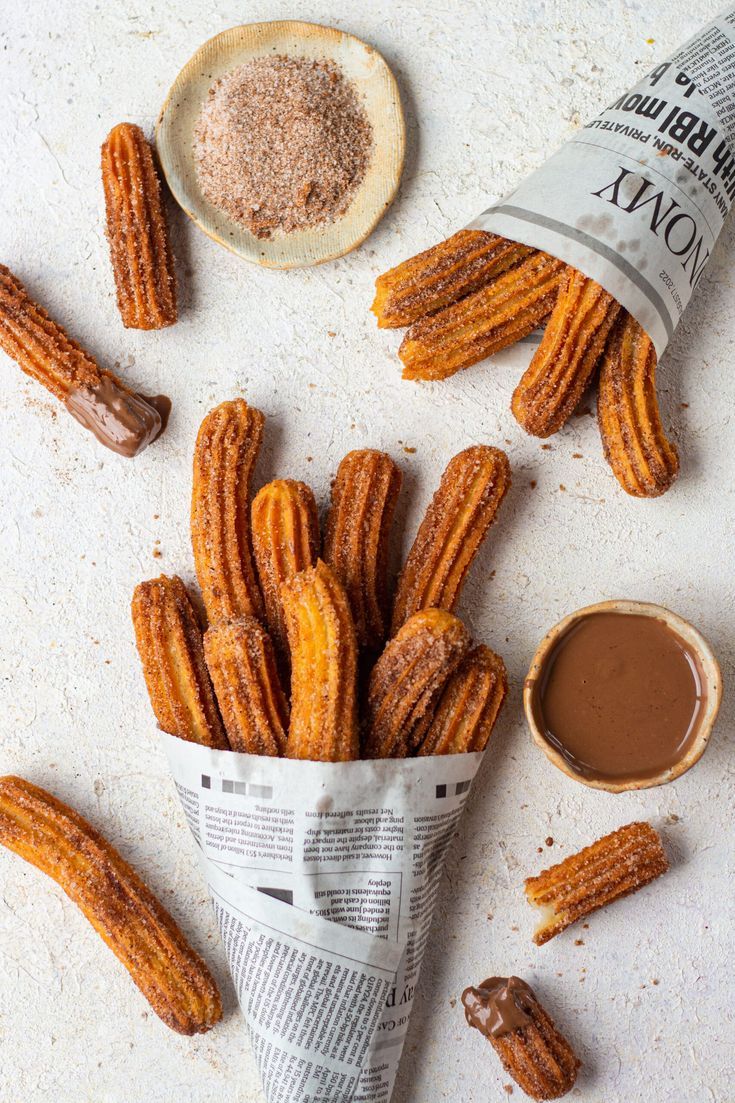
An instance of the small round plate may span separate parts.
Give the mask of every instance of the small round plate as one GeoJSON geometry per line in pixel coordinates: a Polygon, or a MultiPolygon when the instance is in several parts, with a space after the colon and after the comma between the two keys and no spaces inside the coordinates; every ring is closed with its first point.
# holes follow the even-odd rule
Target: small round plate
{"type": "Polygon", "coordinates": [[[397,83],[384,59],[375,49],[350,34],[335,29],[299,21],[277,21],[245,25],[222,32],[204,44],[180,72],[167,97],[157,123],[156,140],[161,165],[173,195],[185,212],[212,238],[245,259],[269,267],[288,269],[318,264],[344,255],[366,239],[394,198],[401,178],[405,151],[405,126],[397,83]],[[373,150],[368,169],[345,214],[334,222],[310,229],[278,234],[262,240],[207,201],[199,187],[193,149],[193,130],[212,84],[227,72],[255,58],[273,55],[333,60],[356,86],[373,129],[373,150]]]}

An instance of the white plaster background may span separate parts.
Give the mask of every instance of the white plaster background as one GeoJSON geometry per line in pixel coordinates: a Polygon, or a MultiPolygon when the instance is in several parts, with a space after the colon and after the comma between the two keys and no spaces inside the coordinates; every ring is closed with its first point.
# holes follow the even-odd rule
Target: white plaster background
{"type": "Polygon", "coordinates": [[[702,763],[679,783],[637,795],[611,797],[586,790],[559,775],[531,745],[520,712],[520,686],[530,655],[544,630],[572,608],[611,596],[661,601],[699,624],[721,657],[727,683],[733,680],[733,374],[735,225],[732,220],[660,370],[663,405],[682,454],[682,479],[657,503],[625,498],[603,463],[594,419],[579,417],[545,449],[518,429],[507,408],[518,371],[504,365],[475,367],[444,384],[418,386],[400,381],[394,335],[378,332],[368,311],[375,275],[460,226],[542,160],[577,126],[717,12],[720,1],[465,0],[232,3],[62,0],[6,0],[0,25],[0,256],[69,330],[137,388],[170,393],[175,406],[167,436],[133,463],[104,452],[4,356],[0,366],[1,766],[48,786],[100,825],[157,890],[215,969],[225,993],[227,1020],[201,1040],[180,1039],[158,1023],[124,973],[60,891],[17,858],[0,853],[0,1099],[5,1103],[257,1102],[261,1097],[190,840],[157,744],[133,645],[128,605],[135,582],[164,570],[192,578],[187,526],[191,450],[198,422],[211,405],[240,392],[268,414],[267,442],[257,475],[259,484],[278,473],[309,479],[322,501],[342,453],[363,444],[388,449],[405,468],[404,513],[411,533],[448,457],[472,441],[506,444],[514,470],[514,488],[466,589],[460,609],[474,632],[506,657],[514,687],[451,858],[395,1098],[396,1103],[503,1100],[506,1079],[488,1045],[462,1024],[461,988],[491,973],[519,972],[532,981],[586,1062],[572,1097],[582,1103],[732,1103],[732,1002],[733,841],[732,698],[728,693],[713,743],[702,763]],[[409,127],[409,157],[399,200],[362,250],[326,267],[290,273],[262,272],[227,254],[172,210],[174,245],[180,268],[182,318],[175,328],[157,335],[125,332],[117,315],[103,229],[98,147],[112,123],[131,118],[150,131],[169,84],[199,43],[239,21],[291,16],[335,24],[370,40],[386,55],[401,83],[409,127]],[[523,877],[613,828],[642,815],[662,828],[675,865],[671,875],[539,951],[530,941],[533,918],[521,895],[523,877]]]}

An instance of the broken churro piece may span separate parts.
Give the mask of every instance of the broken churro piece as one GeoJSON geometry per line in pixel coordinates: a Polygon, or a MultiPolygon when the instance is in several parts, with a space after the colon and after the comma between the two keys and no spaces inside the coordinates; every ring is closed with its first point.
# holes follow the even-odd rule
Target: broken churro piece
{"type": "Polygon", "coordinates": [[[478,645],[469,652],[448,680],[429,724],[416,751],[419,756],[464,753],[482,751],[487,744],[507,692],[507,676],[503,660],[484,645],[478,645]]]}
{"type": "Polygon", "coordinates": [[[432,315],[416,321],[408,330],[399,349],[399,356],[404,365],[403,377],[409,379],[436,380],[445,378],[515,343],[535,330],[552,311],[563,277],[565,264],[541,252],[532,252],[529,256],[478,291],[432,315]]]}
{"type": "Polygon", "coordinates": [[[333,486],[324,544],[324,558],[345,586],[351,605],[359,645],[376,651],[381,647],[387,632],[388,604],[388,556],[390,532],[402,478],[399,468],[386,453],[370,449],[351,451],[340,463],[333,486]]]}
{"type": "Polygon", "coordinates": [[[27,374],[40,383],[66,406],[67,411],[105,446],[117,453],[130,458],[142,452],[162,431],[163,420],[155,399],[147,400],[130,390],[111,372],[101,369],[94,359],[34,302],[18,279],[4,266],[0,264],[0,346],[27,374]]]}
{"type": "Polygon", "coordinates": [[[575,1083],[580,1062],[571,1047],[537,999],[532,989],[520,977],[490,977],[479,986],[467,988],[461,996],[467,1022],[486,1037],[499,1057],[505,1070],[530,1098],[539,1101],[555,1100],[567,1094],[575,1083]]]}
{"type": "Polygon", "coordinates": [[[206,1032],[221,1019],[222,1009],[218,989],[204,962],[188,943],[177,924],[118,852],[78,813],[42,789],[19,777],[0,777],[0,842],[53,879],[77,906],[126,969],[157,1015],[173,1030],[186,1035],[206,1032]]]}
{"type": "Polygon", "coordinates": [[[376,280],[376,294],[372,309],[381,328],[408,326],[415,321],[455,302],[482,287],[533,252],[530,247],[521,245],[485,231],[464,229],[440,243],[395,267],[376,280]]]}
{"type": "Polygon", "coordinates": [[[621,310],[616,300],[598,284],[567,265],[561,288],[538,349],[513,394],[511,409],[517,421],[530,434],[544,438],[558,431],[573,413],[588,386],[597,367],[611,329],[621,310]]]}
{"type": "Polygon", "coordinates": [[[629,495],[648,498],[657,497],[670,488],[679,473],[679,460],[676,448],[666,437],[661,423],[655,384],[657,357],[651,340],[632,316],[623,311],[609,337],[601,360],[598,401],[598,418],[605,455],[619,483],[629,495]]]}
{"type": "Polygon", "coordinates": [[[263,618],[263,602],[256,578],[251,548],[250,523],[250,487],[252,472],[261,445],[264,423],[264,415],[241,398],[221,404],[207,414],[199,429],[194,453],[191,516],[191,533],[196,572],[210,624],[249,615],[263,618]]]}
{"type": "Polygon", "coordinates": [[[183,739],[220,749],[228,747],[204,658],[201,629],[183,582],[177,577],[162,577],[141,583],[136,587],[132,602],[132,613],[137,645],[152,707],[160,728],[164,731],[183,739]]]}
{"type": "Polygon", "coordinates": [[[406,757],[414,750],[423,732],[426,719],[431,716],[437,700],[450,676],[468,650],[470,641],[468,632],[460,620],[444,610],[432,608],[420,611],[411,616],[387,645],[372,670],[369,683],[367,707],[367,729],[364,747],[364,757],[375,758],[406,757]]]}
{"type": "Polygon", "coordinates": [[[542,945],[573,923],[613,901],[636,891],[667,871],[669,866],[659,835],[647,822],[635,822],[619,829],[525,882],[527,901],[542,911],[541,923],[532,937],[536,945],[542,945]]]}
{"type": "Polygon", "coordinates": [[[287,757],[330,762],[351,760],[359,757],[356,698],[357,694],[357,646],[354,625],[346,593],[331,569],[319,559],[316,565],[297,575],[282,587],[282,598],[291,657],[291,714],[286,751],[287,757]]]}
{"type": "Polygon", "coordinates": [[[254,617],[244,617],[228,622],[222,622],[208,629],[204,637],[204,650],[231,750],[258,755],[278,756],[284,754],[288,721],[288,705],[280,682],[272,643],[266,631],[254,617]]]}
{"type": "Polygon", "coordinates": [[[177,320],[176,283],[159,178],[154,164],[152,150],[140,127],[129,123],[121,123],[113,128],[102,146],[101,165],[107,217],[107,234],[120,314],[125,327],[146,330],[159,329],[173,324],[177,320]]]}
{"type": "Polygon", "coordinates": [[[262,488],[253,500],[251,514],[253,550],[265,606],[266,617],[272,637],[283,653],[287,650],[286,630],[281,600],[281,585],[296,574],[315,564],[319,549],[319,529],[317,508],[313,493],[305,483],[287,479],[273,481],[262,488]]]}
{"type": "Polygon", "coordinates": [[[452,610],[456,605],[464,579],[510,485],[510,466],[507,456],[499,449],[479,445],[465,449],[450,461],[419,529],[399,579],[393,609],[392,634],[418,609],[434,607],[452,610]]]}

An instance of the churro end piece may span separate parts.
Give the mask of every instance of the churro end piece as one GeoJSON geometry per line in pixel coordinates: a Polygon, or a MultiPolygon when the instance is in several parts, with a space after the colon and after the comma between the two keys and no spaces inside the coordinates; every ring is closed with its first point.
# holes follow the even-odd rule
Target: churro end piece
{"type": "Polygon", "coordinates": [[[635,892],[666,872],[669,864],[659,836],[649,823],[633,822],[604,837],[558,864],[525,881],[525,891],[528,901],[541,912],[540,922],[532,940],[540,946],[577,921],[617,899],[635,892]]]}

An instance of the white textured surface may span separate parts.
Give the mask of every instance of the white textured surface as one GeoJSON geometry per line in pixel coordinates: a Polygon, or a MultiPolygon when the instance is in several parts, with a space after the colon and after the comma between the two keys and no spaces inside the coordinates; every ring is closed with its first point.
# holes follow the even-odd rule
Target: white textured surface
{"type": "Polygon", "coordinates": [[[3,356],[0,367],[2,772],[16,771],[50,787],[104,828],[161,894],[221,978],[229,1013],[226,1022],[203,1040],[180,1040],[158,1023],[119,967],[59,891],[16,858],[0,853],[0,1099],[4,1102],[259,1101],[256,1075],[233,1003],[191,841],[157,747],[134,650],[127,606],[134,583],[163,569],[192,577],[187,531],[190,455],[197,424],[210,405],[241,392],[269,415],[260,482],[279,472],[309,479],[323,500],[341,454],[361,444],[386,448],[403,461],[409,531],[451,453],[472,441],[506,442],[515,473],[514,490],[468,585],[461,609],[476,634],[504,653],[515,685],[452,856],[395,1103],[503,1100],[506,1081],[486,1043],[464,1027],[457,999],[463,986],[490,973],[519,972],[531,980],[579,1049],[586,1067],[571,1097],[583,1103],[727,1103],[732,1097],[733,770],[732,765],[733,592],[732,385],[734,225],[732,221],[659,372],[665,408],[684,458],[682,480],[661,502],[626,500],[602,462],[594,419],[578,418],[545,449],[520,433],[507,408],[517,370],[480,366],[443,385],[419,387],[400,381],[392,335],[378,333],[368,312],[374,275],[461,225],[556,147],[569,131],[717,12],[720,1],[497,0],[288,4],[171,2],[9,1],[0,28],[0,147],[3,152],[0,257],[76,336],[141,390],[168,392],[176,403],[167,436],[133,463],[102,451],[3,356]],[[173,211],[174,241],[181,274],[183,317],[175,328],[156,336],[124,332],[117,314],[102,227],[97,148],[111,125],[126,117],[150,128],[176,71],[205,38],[238,21],[296,16],[336,24],[374,43],[394,67],[402,88],[410,128],[408,165],[398,202],[363,249],[327,267],[287,274],[253,269],[218,247],[173,211]],[[701,626],[723,661],[727,697],[711,748],[695,771],[668,788],[614,798],[586,790],[558,775],[532,746],[521,718],[519,686],[536,642],[548,626],[574,607],[617,595],[666,603],[701,626]],[[638,815],[662,826],[675,866],[668,878],[538,951],[529,942],[533,919],[522,897],[522,877],[638,815]]]}

